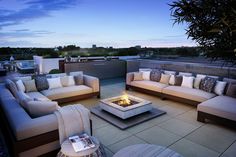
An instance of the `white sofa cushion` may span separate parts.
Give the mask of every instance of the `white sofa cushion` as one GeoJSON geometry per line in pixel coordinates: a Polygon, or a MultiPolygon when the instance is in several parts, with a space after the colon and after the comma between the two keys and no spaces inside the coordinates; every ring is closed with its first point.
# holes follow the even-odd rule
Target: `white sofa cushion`
{"type": "Polygon", "coordinates": [[[160,83],[167,84],[168,86],[169,82],[171,75],[167,74],[161,74],[161,76],[160,83]]]}
{"type": "Polygon", "coordinates": [[[202,102],[212,98],[216,96],[215,94],[206,92],[198,89],[188,88],[189,87],[173,86],[169,86],[165,88],[161,91],[165,94],[166,94],[178,97],[187,99],[199,102],[202,102]]]}
{"type": "Polygon", "coordinates": [[[61,88],[62,86],[61,82],[60,77],[55,77],[57,78],[48,78],[47,80],[49,85],[49,89],[61,88]]]}
{"type": "Polygon", "coordinates": [[[169,80],[169,84],[171,85],[175,85],[175,75],[171,74],[171,76],[169,80]]]}
{"type": "Polygon", "coordinates": [[[23,81],[25,88],[25,92],[36,92],[37,90],[35,82],[35,80],[27,80],[23,81]]]}
{"type": "Polygon", "coordinates": [[[171,74],[176,75],[176,71],[171,71],[165,70],[164,73],[170,75],[171,74]]]}
{"type": "Polygon", "coordinates": [[[227,84],[227,82],[219,81],[217,81],[215,86],[214,89],[214,93],[216,93],[218,95],[223,95],[223,94],[225,90],[225,88],[227,84]]]}
{"type": "Polygon", "coordinates": [[[71,86],[67,87],[57,88],[46,90],[41,91],[42,94],[52,100],[55,100],[69,97],[81,95],[86,94],[92,93],[93,91],[93,89],[87,86],[83,85],[78,85],[80,86],[71,86]]]}
{"type": "Polygon", "coordinates": [[[133,86],[142,88],[154,91],[161,92],[163,88],[167,87],[168,85],[162,83],[151,81],[144,80],[142,81],[132,81],[131,84],[133,86]]]}
{"type": "Polygon", "coordinates": [[[142,72],[143,80],[150,80],[150,75],[151,71],[144,71],[142,72]]]}
{"type": "Polygon", "coordinates": [[[179,75],[182,76],[192,76],[193,74],[192,73],[184,72],[179,72],[179,75]]]}
{"type": "Polygon", "coordinates": [[[197,110],[200,111],[211,114],[228,119],[236,121],[236,99],[228,96],[218,96],[216,97],[201,103],[198,105],[197,110]]]}
{"type": "Polygon", "coordinates": [[[181,85],[182,87],[193,88],[194,77],[184,76],[183,77],[182,84],[181,85]]]}

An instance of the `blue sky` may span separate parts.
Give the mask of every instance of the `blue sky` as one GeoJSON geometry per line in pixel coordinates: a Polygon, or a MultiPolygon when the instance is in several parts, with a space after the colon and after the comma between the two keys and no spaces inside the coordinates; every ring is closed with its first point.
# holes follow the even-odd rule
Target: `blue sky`
{"type": "Polygon", "coordinates": [[[139,45],[149,47],[165,47],[188,46],[195,46],[195,43],[185,35],[185,30],[186,26],[184,24],[178,25],[173,25],[170,14],[170,7],[167,5],[173,0],[0,0],[0,47],[10,46],[11,47],[52,47],[73,44],[83,47],[91,47],[93,43],[94,45],[107,47],[111,46],[116,47],[129,47],[139,45]]]}

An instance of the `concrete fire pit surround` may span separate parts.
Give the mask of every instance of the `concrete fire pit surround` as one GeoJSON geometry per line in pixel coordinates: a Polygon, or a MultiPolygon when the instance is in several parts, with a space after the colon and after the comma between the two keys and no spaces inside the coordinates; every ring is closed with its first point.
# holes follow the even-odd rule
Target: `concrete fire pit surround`
{"type": "Polygon", "coordinates": [[[152,110],[152,106],[150,101],[145,100],[134,96],[128,95],[129,99],[135,101],[139,103],[125,107],[123,107],[114,103],[113,102],[121,99],[122,95],[120,96],[114,97],[101,100],[99,104],[102,109],[114,115],[123,119],[126,119],[142,113],[152,110]]]}

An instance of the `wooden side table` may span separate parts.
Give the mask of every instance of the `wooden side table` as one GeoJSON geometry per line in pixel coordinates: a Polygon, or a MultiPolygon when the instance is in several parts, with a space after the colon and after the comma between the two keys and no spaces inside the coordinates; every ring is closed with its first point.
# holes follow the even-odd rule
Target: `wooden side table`
{"type": "Polygon", "coordinates": [[[62,143],[60,152],[58,153],[57,157],[81,157],[86,156],[86,157],[88,156],[94,157],[98,157],[102,156],[100,155],[101,153],[99,149],[100,145],[99,141],[94,137],[92,136],[91,138],[95,144],[95,148],[88,149],[84,151],[76,152],[74,150],[71,143],[68,139],[62,143]]]}

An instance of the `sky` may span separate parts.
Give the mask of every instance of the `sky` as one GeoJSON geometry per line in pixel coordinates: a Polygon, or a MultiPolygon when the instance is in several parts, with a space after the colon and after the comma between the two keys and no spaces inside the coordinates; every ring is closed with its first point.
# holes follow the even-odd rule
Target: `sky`
{"type": "Polygon", "coordinates": [[[173,20],[171,16],[170,6],[168,4],[172,2],[172,0],[0,0],[0,47],[53,47],[69,45],[73,44],[84,48],[88,48],[95,44],[98,46],[109,47],[111,46],[117,48],[139,45],[143,47],[168,47],[191,46],[197,45],[191,39],[187,39],[185,32],[186,24],[177,24],[173,25],[173,20]]]}

